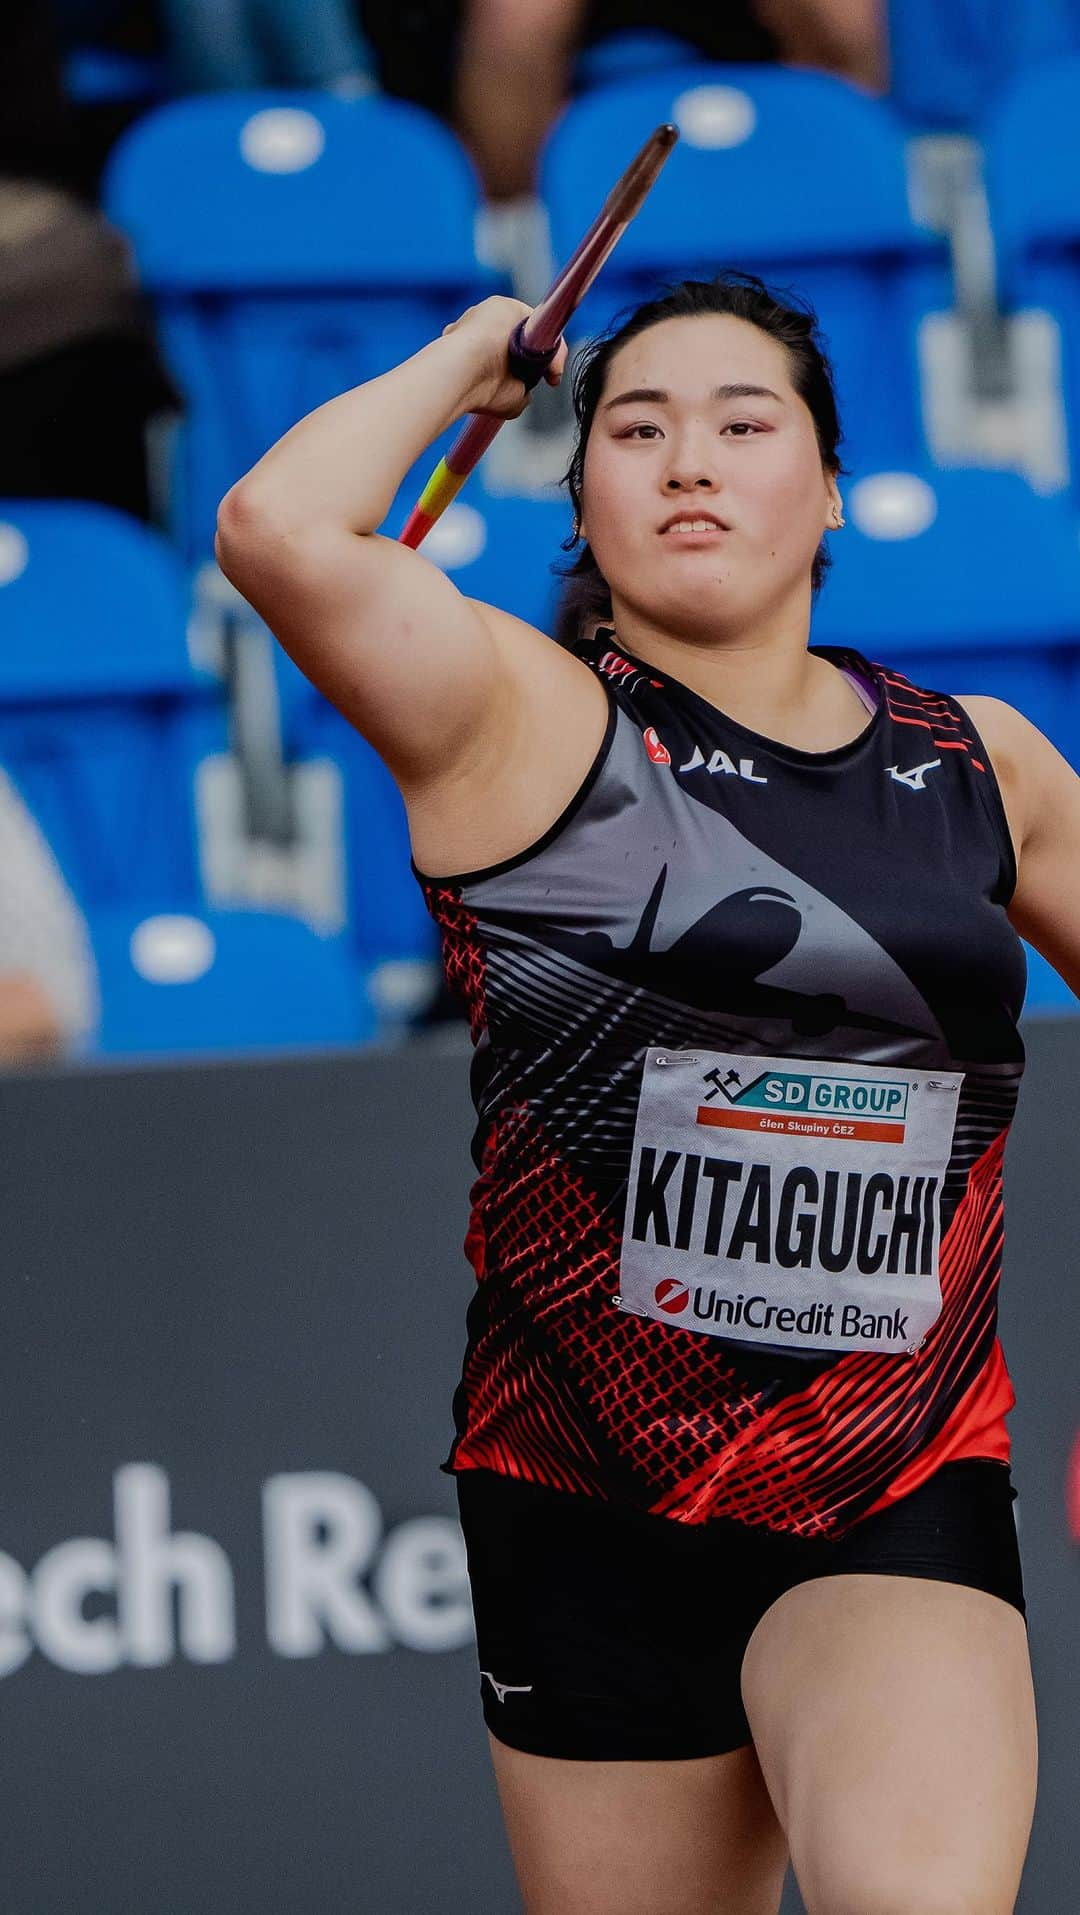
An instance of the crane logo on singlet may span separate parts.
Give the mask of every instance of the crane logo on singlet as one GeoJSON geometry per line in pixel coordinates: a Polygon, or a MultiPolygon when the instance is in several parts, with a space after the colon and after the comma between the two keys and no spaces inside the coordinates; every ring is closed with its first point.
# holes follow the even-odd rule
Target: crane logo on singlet
{"type": "Polygon", "coordinates": [[[621,654],[610,650],[603,653],[599,661],[598,668],[604,675],[613,678],[633,676],[640,668],[624,658],[621,654]]]}
{"type": "Polygon", "coordinates": [[[641,685],[646,683],[657,689],[663,689],[663,681],[649,676],[642,667],[628,660],[616,651],[608,650],[603,653],[598,662],[598,670],[608,678],[622,681],[623,688],[633,693],[640,689],[641,685]]]}

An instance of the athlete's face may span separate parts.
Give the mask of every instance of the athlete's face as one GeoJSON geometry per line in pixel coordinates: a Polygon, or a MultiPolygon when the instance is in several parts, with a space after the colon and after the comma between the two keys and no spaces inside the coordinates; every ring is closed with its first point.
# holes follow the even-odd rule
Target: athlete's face
{"type": "Polygon", "coordinates": [[[622,606],[638,621],[670,631],[704,635],[736,631],[788,607],[809,615],[811,564],[838,495],[834,479],[823,468],[811,413],[791,382],[787,349],[754,325],[726,314],[664,320],[622,346],[611,360],[588,438],[583,475],[583,531],[611,591],[617,626],[622,606]],[[704,514],[723,522],[705,531],[664,529],[674,516],[689,522],[704,514]]]}

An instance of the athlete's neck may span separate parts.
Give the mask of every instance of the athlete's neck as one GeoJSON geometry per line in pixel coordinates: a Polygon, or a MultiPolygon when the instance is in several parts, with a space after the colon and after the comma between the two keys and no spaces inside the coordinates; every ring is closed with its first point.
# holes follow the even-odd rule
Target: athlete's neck
{"type": "Polygon", "coordinates": [[[629,652],[692,689],[730,717],[765,736],[780,739],[807,749],[819,749],[822,737],[837,743],[837,731],[855,736],[866,722],[866,707],[849,680],[828,661],[809,654],[805,626],[799,631],[776,628],[713,642],[663,631],[619,608],[616,620],[597,620],[593,629],[606,626],[629,652]]]}

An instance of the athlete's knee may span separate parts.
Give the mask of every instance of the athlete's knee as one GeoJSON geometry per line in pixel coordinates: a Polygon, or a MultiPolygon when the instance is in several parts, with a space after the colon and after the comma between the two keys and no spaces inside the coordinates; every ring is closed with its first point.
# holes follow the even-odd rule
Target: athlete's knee
{"type": "Polygon", "coordinates": [[[998,1892],[985,1885],[935,1879],[934,1863],[928,1861],[921,1870],[914,1862],[910,1868],[871,1871],[856,1877],[824,1870],[816,1880],[798,1881],[808,1915],[1013,1915],[1016,1897],[1010,1892],[998,1892]]]}

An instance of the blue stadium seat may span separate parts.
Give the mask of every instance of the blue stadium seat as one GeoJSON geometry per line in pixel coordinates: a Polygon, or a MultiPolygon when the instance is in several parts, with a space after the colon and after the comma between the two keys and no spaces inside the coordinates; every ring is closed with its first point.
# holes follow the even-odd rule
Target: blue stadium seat
{"type": "Polygon", "coordinates": [[[1080,1009],[1076,995],[1061,976],[1038,951],[1024,940],[1028,969],[1028,978],[1023,1009],[1024,1018],[1032,1014],[1060,1016],[1064,1013],[1077,1013],[1080,1009]]]}
{"type": "Polygon", "coordinates": [[[1080,475],[1080,114],[1080,58],[1080,52],[1022,75],[986,125],[986,181],[998,257],[1000,294],[1003,305],[1013,311],[1036,309],[1050,313],[1056,323],[1060,340],[1061,374],[1074,486],[1080,475]]]}
{"type": "Polygon", "coordinates": [[[201,910],[191,914],[130,909],[93,915],[90,930],[101,982],[102,1020],[98,1051],[104,1055],[253,1050],[286,1046],[345,1045],[373,1038],[377,1026],[361,972],[342,937],[321,937],[296,918],[256,911],[201,910]]]}
{"type": "MultiPolygon", "coordinates": [[[[1080,547],[1075,520],[1061,499],[1040,497],[1016,475],[997,471],[926,470],[922,472],[874,473],[844,483],[846,527],[833,538],[834,563],[813,616],[812,643],[849,644],[929,690],[1000,697],[1024,712],[1080,770],[1080,547]]],[[[1078,1011],[1077,999],[1048,961],[1025,941],[1029,976],[1023,1013],[1078,1011]]]]}
{"type": "Polygon", "coordinates": [[[926,0],[889,0],[888,15],[891,103],[916,127],[927,130],[978,130],[983,115],[1023,68],[1035,62],[1056,58],[1080,44],[1080,6],[1073,0],[926,0]]]}
{"type": "Polygon", "coordinates": [[[830,537],[834,563],[813,616],[813,643],[853,644],[868,657],[894,667],[928,689],[995,695],[1018,707],[1080,769],[1080,548],[1074,516],[1060,497],[1040,497],[1016,474],[985,470],[924,470],[868,473],[844,482],[846,528],[830,537]]]}
{"type": "MultiPolygon", "coordinates": [[[[391,775],[368,742],[312,687],[278,646],[276,650],[286,752],[291,760],[330,758],[339,766],[343,782],[349,931],[358,959],[369,967],[395,960],[431,957],[437,950],[436,932],[410,868],[410,846],[404,807],[391,775]]],[[[570,531],[571,515],[566,501],[494,495],[485,490],[478,472],[428,535],[419,556],[440,566],[466,596],[494,604],[548,631],[553,625],[562,585],[550,569],[553,561],[570,562],[559,543],[570,531]]],[[[383,529],[389,537],[398,536],[415,498],[415,490],[403,485],[383,529]]]]}
{"type": "Polygon", "coordinates": [[[47,836],[76,898],[88,913],[149,894],[194,902],[200,894],[193,787],[197,763],[211,752],[226,749],[226,731],[219,684],[192,667],[186,648],[186,596],[182,570],[162,539],[116,511],[98,505],[0,501],[0,760],[10,771],[47,836]]]}
{"type": "Polygon", "coordinates": [[[386,370],[437,337],[448,320],[501,283],[476,262],[473,233],[478,191],[470,162],[451,132],[419,108],[381,96],[346,102],[318,91],[197,96],[167,104],[139,121],[114,148],[103,189],[107,212],[133,241],[140,276],[155,304],[165,355],[188,405],[172,474],[174,530],[190,559],[203,559],[211,548],[217,504],[230,485],[296,420],[329,398],[386,370]]]}
{"type": "Polygon", "coordinates": [[[922,315],[952,305],[951,280],[943,238],[915,222],[909,206],[903,127],[886,106],[834,76],[762,66],[697,66],[601,88],[571,105],[553,130],[541,159],[541,190],[550,215],[554,254],[563,260],[645,133],[664,120],[678,123],[682,137],[647,200],[623,236],[575,322],[575,338],[597,331],[622,307],[656,295],[661,280],[709,276],[724,265],[745,268],[809,296],[818,310],[835,365],[841,411],[853,461],[912,460],[925,455],[916,336],[922,315]]]}

